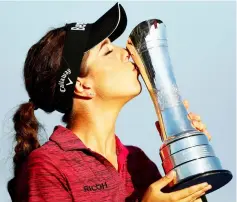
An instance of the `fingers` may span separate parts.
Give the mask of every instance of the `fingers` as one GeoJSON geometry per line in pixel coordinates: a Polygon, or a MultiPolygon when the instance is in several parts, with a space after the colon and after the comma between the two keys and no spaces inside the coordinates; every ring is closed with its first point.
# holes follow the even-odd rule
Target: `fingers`
{"type": "Polygon", "coordinates": [[[188,188],[187,188],[174,192],[171,193],[172,200],[174,200],[174,199],[178,201],[178,200],[183,199],[182,202],[190,202],[192,200],[196,199],[201,196],[201,194],[209,189],[210,189],[208,183],[200,183],[202,184],[195,185],[188,188]]]}
{"type": "Polygon", "coordinates": [[[211,136],[209,132],[205,129],[204,128],[203,132],[207,137],[209,141],[211,140],[211,136]]]}
{"type": "MultiPolygon", "coordinates": [[[[209,132],[208,133],[206,125],[202,123],[201,118],[200,116],[191,112],[187,114],[189,115],[187,116],[190,121],[191,121],[191,125],[196,129],[204,133],[207,137],[209,141],[211,140],[211,136],[209,132]]],[[[186,109],[188,110],[189,106],[189,102],[186,100],[184,100],[183,103],[186,109]]],[[[159,123],[155,125],[157,126],[156,127],[160,134],[161,132],[159,123]]]]}
{"type": "Polygon", "coordinates": [[[199,121],[196,120],[198,119],[194,120],[191,120],[191,125],[198,130],[204,133],[207,137],[209,141],[211,140],[211,136],[209,132],[207,130],[206,125],[199,121]]]}
{"type": "Polygon", "coordinates": [[[191,125],[198,130],[204,133],[207,137],[209,141],[211,140],[211,136],[209,132],[208,133],[206,125],[201,122],[201,118],[200,116],[195,114],[191,112],[188,114],[188,118],[191,122],[191,125]]]}
{"type": "Polygon", "coordinates": [[[212,188],[211,185],[209,185],[207,186],[201,190],[198,191],[189,196],[184,199],[183,199],[179,202],[196,202],[200,201],[200,202],[203,200],[199,199],[197,198],[199,198],[204,195],[205,195],[206,192],[212,188]]]}
{"type": "Polygon", "coordinates": [[[184,100],[183,103],[186,109],[188,110],[189,106],[189,104],[187,100],[184,100]]]}
{"type": "Polygon", "coordinates": [[[200,122],[201,121],[201,117],[198,115],[191,112],[187,114],[189,115],[188,116],[189,120],[195,120],[200,122]]]}
{"type": "Polygon", "coordinates": [[[206,125],[201,122],[194,120],[191,122],[194,127],[200,131],[202,131],[202,132],[206,129],[206,125]]]}
{"type": "Polygon", "coordinates": [[[172,171],[165,176],[159,180],[152,184],[152,185],[155,189],[160,190],[166,186],[167,185],[174,180],[175,180],[176,175],[175,171],[172,171]]]}

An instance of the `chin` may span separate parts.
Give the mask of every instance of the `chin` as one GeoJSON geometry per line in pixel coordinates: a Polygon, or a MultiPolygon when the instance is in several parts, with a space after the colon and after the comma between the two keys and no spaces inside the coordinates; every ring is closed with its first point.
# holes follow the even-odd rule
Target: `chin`
{"type": "Polygon", "coordinates": [[[141,93],[142,89],[142,87],[139,81],[138,85],[136,85],[132,93],[131,94],[131,99],[137,96],[141,93]]]}
{"type": "Polygon", "coordinates": [[[124,92],[124,90],[122,94],[124,95],[118,96],[123,99],[124,102],[125,100],[125,103],[129,102],[131,100],[136,97],[140,94],[142,90],[142,85],[141,87],[140,81],[138,82],[136,82],[134,86],[130,86],[128,90],[127,88],[128,91],[124,92]]]}
{"type": "Polygon", "coordinates": [[[137,90],[137,94],[135,95],[139,95],[142,91],[142,86],[139,80],[138,81],[137,90]]]}
{"type": "Polygon", "coordinates": [[[137,90],[136,94],[134,95],[138,96],[142,91],[142,88],[140,84],[139,87],[137,90]]]}

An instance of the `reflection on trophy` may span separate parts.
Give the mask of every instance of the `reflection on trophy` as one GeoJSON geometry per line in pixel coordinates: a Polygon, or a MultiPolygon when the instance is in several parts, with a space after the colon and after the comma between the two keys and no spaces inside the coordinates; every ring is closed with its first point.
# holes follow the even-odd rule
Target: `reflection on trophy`
{"type": "Polygon", "coordinates": [[[192,126],[190,121],[187,117],[188,113],[183,104],[177,84],[172,70],[172,66],[169,54],[166,33],[166,26],[161,20],[155,19],[151,19],[140,23],[134,28],[130,35],[126,46],[138,68],[149,92],[155,107],[156,114],[157,114],[161,129],[161,137],[163,144],[160,148],[160,155],[165,175],[173,169],[176,173],[176,181],[171,184],[169,192],[185,188],[199,183],[206,182],[212,185],[212,189],[206,192],[206,194],[215,191],[229,182],[232,178],[231,172],[223,169],[220,160],[216,156],[205,134],[197,130],[192,126]]]}

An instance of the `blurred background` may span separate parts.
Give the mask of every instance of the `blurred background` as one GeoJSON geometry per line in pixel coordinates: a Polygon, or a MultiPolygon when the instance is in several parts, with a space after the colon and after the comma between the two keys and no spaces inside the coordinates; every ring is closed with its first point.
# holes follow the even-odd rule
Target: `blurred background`
{"type": "MultiPolygon", "coordinates": [[[[222,188],[208,195],[208,202],[234,202],[236,189],[236,132],[235,128],[236,118],[236,87],[235,83],[236,69],[236,7],[235,2],[207,2],[203,1],[197,2],[170,2],[120,1],[127,13],[128,23],[126,31],[114,44],[125,47],[126,41],[133,28],[142,21],[152,18],[161,19],[167,27],[169,50],[178,86],[183,98],[188,100],[190,105],[190,111],[200,115],[212,137],[211,144],[217,156],[221,161],[223,168],[230,170],[234,176],[231,182],[222,188]]],[[[20,2],[0,2],[0,25],[1,29],[0,46],[0,90],[1,94],[0,107],[0,119],[1,123],[0,142],[0,202],[11,202],[5,185],[11,177],[13,168],[12,161],[14,143],[14,132],[12,122],[12,117],[19,104],[25,102],[29,99],[24,87],[22,72],[23,65],[28,49],[52,28],[63,25],[68,22],[79,22],[92,23],[114,5],[117,1],[69,2],[64,1],[52,2],[20,2]]],[[[159,149],[162,143],[159,135],[155,127],[156,116],[154,106],[141,78],[143,89],[141,94],[126,105],[121,112],[117,121],[116,132],[124,144],[136,145],[143,149],[150,159],[154,161],[163,175],[163,171],[159,154],[159,149]]],[[[36,110],[36,116],[44,128],[39,134],[41,143],[45,142],[50,136],[55,125],[61,124],[61,114],[57,112],[47,114],[40,110],[36,110]]]]}

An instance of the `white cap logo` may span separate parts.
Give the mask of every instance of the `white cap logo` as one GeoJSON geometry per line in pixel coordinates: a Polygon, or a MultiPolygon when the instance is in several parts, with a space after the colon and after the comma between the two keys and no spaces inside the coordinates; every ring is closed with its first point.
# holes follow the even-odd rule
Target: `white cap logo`
{"type": "Polygon", "coordinates": [[[66,91],[65,85],[67,86],[73,84],[73,83],[69,77],[70,73],[71,75],[71,70],[69,68],[65,71],[64,71],[60,78],[59,82],[58,83],[60,88],[60,92],[65,93],[63,92],[67,92],[66,91]],[[67,78],[69,82],[65,84],[65,81],[66,77],[67,78]]]}
{"type": "Polygon", "coordinates": [[[86,24],[84,23],[76,23],[76,25],[70,29],[73,30],[79,30],[84,31],[86,26],[86,24]]]}
{"type": "Polygon", "coordinates": [[[73,84],[73,83],[69,77],[68,78],[69,82],[65,85],[69,85],[73,84]]]}

